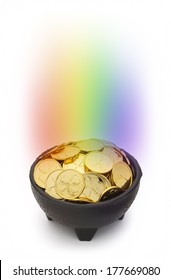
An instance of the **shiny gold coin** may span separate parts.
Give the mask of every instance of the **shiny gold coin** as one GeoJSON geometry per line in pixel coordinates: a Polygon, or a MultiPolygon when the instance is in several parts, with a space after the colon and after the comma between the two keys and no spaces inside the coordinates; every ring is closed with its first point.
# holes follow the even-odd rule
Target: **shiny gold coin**
{"type": "Polygon", "coordinates": [[[61,200],[63,199],[63,198],[59,196],[56,192],[56,191],[55,187],[51,187],[53,188],[47,188],[46,187],[45,192],[54,198],[61,200]]]}
{"type": "Polygon", "coordinates": [[[121,188],[127,185],[128,188],[132,183],[132,172],[129,166],[124,162],[118,162],[113,166],[112,173],[113,181],[116,186],[121,188]]]}
{"type": "Polygon", "coordinates": [[[98,176],[102,179],[106,189],[112,186],[111,185],[111,184],[108,178],[105,176],[101,174],[98,174],[98,176]]]}
{"type": "Polygon", "coordinates": [[[97,151],[101,150],[104,146],[103,142],[99,141],[101,140],[95,139],[90,139],[81,141],[75,143],[75,147],[76,145],[80,150],[84,152],[97,151]]]}
{"type": "Polygon", "coordinates": [[[81,152],[76,159],[69,163],[66,162],[68,161],[64,161],[63,166],[64,171],[66,169],[73,169],[81,173],[85,173],[84,166],[84,164],[85,154],[81,154],[81,152]]]}
{"type": "Polygon", "coordinates": [[[50,149],[49,149],[43,153],[39,156],[39,159],[43,159],[48,158],[50,157],[51,159],[51,154],[54,153],[61,151],[64,149],[65,144],[60,144],[62,145],[58,145],[50,149]]]}
{"type": "Polygon", "coordinates": [[[122,189],[115,186],[112,186],[110,187],[105,190],[104,191],[101,195],[99,201],[103,201],[108,200],[117,196],[123,193],[123,190],[122,189]]]}
{"type": "Polygon", "coordinates": [[[111,158],[114,164],[117,162],[122,161],[123,161],[123,157],[121,153],[122,152],[120,152],[114,148],[110,147],[104,147],[102,151],[102,152],[111,158]]]}
{"type": "Polygon", "coordinates": [[[87,154],[85,158],[84,163],[88,170],[99,173],[104,174],[110,171],[113,167],[113,162],[111,158],[105,154],[101,152],[97,151],[95,152],[91,152],[87,154]]]}
{"type": "Polygon", "coordinates": [[[40,160],[36,165],[34,169],[34,177],[35,181],[39,187],[44,188],[46,188],[46,182],[48,175],[52,172],[57,169],[61,169],[62,168],[60,164],[60,163],[53,159],[42,159],[44,160],[40,160]]]}
{"type": "Polygon", "coordinates": [[[51,196],[58,199],[63,199],[56,193],[56,189],[55,186],[56,180],[58,176],[63,170],[62,169],[58,169],[50,173],[48,177],[47,178],[46,183],[46,187],[45,192],[49,194],[51,196]]]}
{"type": "Polygon", "coordinates": [[[83,175],[78,172],[78,171],[70,169],[66,170],[65,170],[58,175],[56,182],[56,192],[62,197],[66,199],[73,199],[79,196],[82,192],[84,188],[84,179],[83,175]]]}
{"type": "Polygon", "coordinates": [[[74,199],[68,199],[68,201],[75,202],[79,203],[77,202],[86,203],[84,202],[88,203],[92,203],[95,202],[90,199],[91,198],[84,197],[80,197],[82,198],[78,197],[74,199]]]}
{"type": "Polygon", "coordinates": [[[79,199],[85,201],[85,200],[89,200],[89,202],[96,202],[98,201],[101,194],[106,188],[105,184],[102,178],[97,174],[93,173],[89,172],[91,173],[85,173],[84,176],[85,182],[85,186],[82,193],[80,194],[79,199]]]}
{"type": "Polygon", "coordinates": [[[99,140],[103,143],[104,147],[108,146],[106,147],[113,147],[113,148],[117,147],[114,143],[104,140],[99,140]]]}
{"type": "Polygon", "coordinates": [[[115,185],[114,181],[113,180],[113,176],[112,172],[110,172],[108,177],[107,177],[109,180],[111,184],[111,185],[115,185]]]}
{"type": "Polygon", "coordinates": [[[129,165],[130,165],[130,162],[127,156],[123,150],[120,150],[120,151],[123,156],[124,161],[129,165]]]}
{"type": "Polygon", "coordinates": [[[51,154],[52,158],[56,159],[57,160],[66,160],[70,158],[72,158],[78,155],[80,151],[80,149],[78,147],[70,145],[67,145],[63,147],[65,148],[57,152],[51,154]]]}
{"type": "Polygon", "coordinates": [[[132,176],[130,179],[126,181],[124,185],[122,187],[123,192],[124,191],[129,188],[132,184],[132,176]]]}

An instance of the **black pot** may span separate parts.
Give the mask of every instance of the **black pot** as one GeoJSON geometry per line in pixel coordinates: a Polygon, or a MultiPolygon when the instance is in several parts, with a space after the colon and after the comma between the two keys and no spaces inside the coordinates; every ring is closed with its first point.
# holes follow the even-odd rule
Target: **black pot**
{"type": "Polygon", "coordinates": [[[74,229],[80,241],[90,241],[99,227],[107,225],[117,220],[122,220],[125,213],[131,205],[135,198],[139,188],[139,185],[142,174],[141,168],[135,158],[125,152],[131,164],[133,170],[134,178],[132,186],[120,195],[114,198],[104,201],[97,203],[88,203],[82,204],[65,201],[58,200],[50,196],[42,189],[37,185],[35,181],[33,176],[34,168],[38,161],[38,158],[32,165],[30,171],[30,178],[32,190],[35,198],[49,220],[54,220],[60,223],[70,227],[74,229]]]}

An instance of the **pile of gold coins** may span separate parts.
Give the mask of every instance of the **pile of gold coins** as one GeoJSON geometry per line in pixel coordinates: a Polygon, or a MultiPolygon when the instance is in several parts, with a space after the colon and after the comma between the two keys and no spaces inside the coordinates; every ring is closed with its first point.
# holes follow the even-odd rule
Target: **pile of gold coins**
{"type": "Polygon", "coordinates": [[[131,166],[129,160],[123,151],[110,142],[96,139],[89,139],[75,142],[71,142],[59,145],[42,154],[38,159],[38,161],[34,169],[34,179],[36,183],[40,188],[44,189],[46,193],[56,199],[82,203],[97,203],[117,196],[123,193],[127,189],[131,187],[133,179],[132,167],[131,166]]]}

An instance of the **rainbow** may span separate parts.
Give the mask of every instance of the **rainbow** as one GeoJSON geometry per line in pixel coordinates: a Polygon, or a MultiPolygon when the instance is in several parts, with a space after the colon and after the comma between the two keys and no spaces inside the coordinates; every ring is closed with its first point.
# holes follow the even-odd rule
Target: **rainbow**
{"type": "Polygon", "coordinates": [[[45,76],[39,79],[31,97],[30,113],[31,125],[31,135],[32,141],[38,152],[42,151],[60,143],[90,138],[97,138],[112,141],[120,147],[132,152],[139,146],[142,139],[143,131],[143,121],[142,102],[135,81],[129,80],[129,73],[124,71],[119,63],[119,59],[117,59],[117,53],[113,54],[106,48],[96,45],[72,46],[68,45],[52,54],[46,66],[45,76]]]}

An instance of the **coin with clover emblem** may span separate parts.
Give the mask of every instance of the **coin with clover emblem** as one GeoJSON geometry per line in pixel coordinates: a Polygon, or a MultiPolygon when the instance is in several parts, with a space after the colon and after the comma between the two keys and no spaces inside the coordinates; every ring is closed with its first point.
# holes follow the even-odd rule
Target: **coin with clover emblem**
{"type": "Polygon", "coordinates": [[[56,190],[57,194],[58,194],[65,199],[72,199],[78,197],[82,192],[84,188],[84,178],[82,174],[77,171],[72,169],[67,169],[69,170],[65,170],[58,175],[56,182],[56,190]]]}

